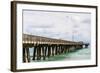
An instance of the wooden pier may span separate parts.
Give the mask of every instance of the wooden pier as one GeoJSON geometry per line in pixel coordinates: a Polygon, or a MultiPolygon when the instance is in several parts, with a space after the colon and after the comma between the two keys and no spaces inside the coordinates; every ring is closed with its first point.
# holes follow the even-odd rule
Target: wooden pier
{"type": "Polygon", "coordinates": [[[31,35],[25,34],[23,34],[23,62],[27,63],[30,62],[30,53],[29,48],[32,48],[33,49],[33,53],[32,60],[45,60],[49,58],[51,56],[60,55],[60,54],[69,52],[74,51],[78,49],[83,48],[83,45],[85,45],[85,47],[88,47],[89,44],[85,44],[82,42],[69,41],[60,39],[55,39],[44,37],[31,35]]]}

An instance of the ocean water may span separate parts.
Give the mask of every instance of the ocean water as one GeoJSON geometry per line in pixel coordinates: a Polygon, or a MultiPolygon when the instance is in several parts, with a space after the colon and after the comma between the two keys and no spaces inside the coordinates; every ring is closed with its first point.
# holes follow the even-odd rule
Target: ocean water
{"type": "Polygon", "coordinates": [[[84,60],[92,58],[91,57],[91,49],[89,48],[84,48],[71,52],[58,55],[52,56],[51,55],[48,59],[47,57],[46,60],[37,60],[39,61],[35,60],[33,61],[32,58],[33,52],[33,48],[30,48],[30,57],[31,55],[30,59],[31,57],[31,62],[42,62],[53,61],[58,61],[71,60],[84,60]]]}

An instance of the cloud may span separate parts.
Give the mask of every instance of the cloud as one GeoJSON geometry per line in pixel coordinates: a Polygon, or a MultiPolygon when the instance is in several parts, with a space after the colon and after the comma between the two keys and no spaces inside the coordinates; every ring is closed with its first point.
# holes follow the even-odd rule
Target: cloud
{"type": "Polygon", "coordinates": [[[68,40],[72,40],[73,35],[74,36],[74,40],[77,41],[90,41],[91,37],[90,39],[91,35],[91,14],[89,13],[69,13],[65,12],[67,13],[63,12],[65,13],[61,12],[48,12],[44,11],[46,12],[42,11],[24,11],[23,14],[23,33],[31,34],[36,35],[48,37],[53,38],[63,39],[68,40]]]}

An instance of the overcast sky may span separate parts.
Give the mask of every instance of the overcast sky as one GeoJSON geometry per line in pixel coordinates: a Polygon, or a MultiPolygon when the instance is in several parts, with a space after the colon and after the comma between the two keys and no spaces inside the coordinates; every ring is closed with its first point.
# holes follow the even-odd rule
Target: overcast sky
{"type": "Polygon", "coordinates": [[[83,13],[67,12],[60,12],[44,11],[25,11],[24,9],[23,14],[23,33],[36,35],[41,36],[53,38],[59,39],[70,40],[79,41],[90,42],[91,32],[91,14],[89,13],[83,13]]]}

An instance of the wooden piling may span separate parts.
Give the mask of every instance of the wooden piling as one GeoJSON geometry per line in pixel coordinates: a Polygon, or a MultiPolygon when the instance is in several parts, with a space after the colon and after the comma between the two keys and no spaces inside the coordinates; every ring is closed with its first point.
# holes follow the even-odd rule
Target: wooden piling
{"type": "Polygon", "coordinates": [[[23,62],[30,62],[30,55],[29,48],[23,48],[23,62]]]}
{"type": "Polygon", "coordinates": [[[52,44],[52,56],[54,56],[54,46],[52,44]]]}
{"type": "Polygon", "coordinates": [[[37,45],[37,54],[36,57],[37,55],[37,60],[39,60],[39,47],[37,45]]]}
{"type": "Polygon", "coordinates": [[[44,55],[46,60],[47,54],[47,46],[44,50],[44,55]]]}
{"type": "Polygon", "coordinates": [[[23,62],[26,62],[25,56],[26,58],[25,53],[25,48],[23,48],[23,62]]]}
{"type": "Polygon", "coordinates": [[[28,62],[30,62],[30,57],[31,59],[30,54],[29,48],[26,48],[27,56],[28,62]]]}
{"type": "Polygon", "coordinates": [[[44,46],[42,46],[42,48],[43,60],[47,59],[46,58],[47,48],[44,44],[44,46]]]}
{"type": "Polygon", "coordinates": [[[55,47],[55,53],[57,56],[57,44],[55,47]]]}
{"type": "Polygon", "coordinates": [[[48,45],[48,57],[50,57],[51,53],[51,47],[52,46],[48,45]]]}
{"type": "Polygon", "coordinates": [[[41,49],[42,49],[41,45],[39,45],[39,60],[41,60],[41,49]]]}
{"type": "Polygon", "coordinates": [[[37,46],[34,46],[33,51],[33,59],[31,60],[35,60],[36,56],[36,50],[37,46]]]}

